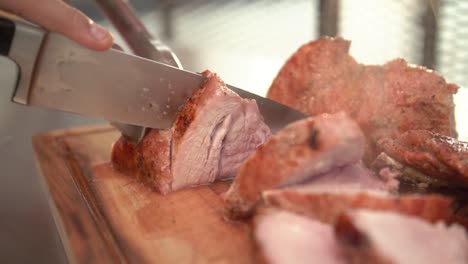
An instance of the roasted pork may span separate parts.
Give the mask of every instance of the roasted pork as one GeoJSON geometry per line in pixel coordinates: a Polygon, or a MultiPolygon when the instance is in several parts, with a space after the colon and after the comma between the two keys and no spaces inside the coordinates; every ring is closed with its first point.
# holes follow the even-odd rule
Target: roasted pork
{"type": "Polygon", "coordinates": [[[447,83],[442,76],[423,67],[408,64],[402,59],[395,59],[382,66],[358,64],[348,53],[350,42],[341,38],[329,38],[325,37],[304,45],[286,62],[273,82],[268,92],[268,97],[282,103],[314,116],[323,113],[335,113],[343,110],[352,118],[356,120],[366,135],[366,148],[364,160],[368,165],[375,159],[380,152],[376,144],[379,139],[386,138],[394,138],[409,130],[422,129],[431,131],[446,136],[456,137],[454,114],[453,94],[459,89],[456,85],[447,83]]]}
{"type": "Polygon", "coordinates": [[[362,158],[364,140],[363,135],[357,124],[344,113],[338,113],[331,115],[325,114],[292,123],[280,131],[267,142],[258,148],[255,152],[242,166],[229,190],[224,195],[228,217],[235,218],[246,216],[259,200],[262,191],[299,183],[303,183],[330,171],[348,165],[357,163],[362,158]]]}
{"type": "Polygon", "coordinates": [[[208,81],[193,95],[180,112],[173,129],[173,136],[171,161],[171,168],[173,177],[172,186],[173,191],[186,186],[210,183],[217,179],[223,179],[232,177],[236,174],[238,169],[256,148],[265,142],[270,136],[270,130],[263,120],[255,100],[244,99],[226,87],[222,80],[212,73],[205,72],[208,81]]]}
{"type": "Polygon", "coordinates": [[[360,160],[359,162],[340,167],[333,168],[327,172],[312,178],[306,182],[299,185],[285,186],[286,189],[304,192],[343,192],[343,193],[364,191],[373,190],[378,190],[390,193],[396,193],[399,188],[399,182],[397,178],[400,174],[384,168],[377,174],[365,167],[365,166],[360,160]]]}
{"type": "Polygon", "coordinates": [[[201,88],[197,90],[180,111],[171,130],[151,130],[139,144],[132,143],[123,136],[114,144],[111,158],[114,168],[126,174],[135,176],[150,186],[156,187],[163,194],[189,186],[211,183],[217,179],[224,179],[235,176],[239,168],[255,149],[266,141],[270,136],[270,130],[263,120],[255,100],[243,99],[227,88],[220,78],[208,71],[202,74],[208,79],[201,88]]]}

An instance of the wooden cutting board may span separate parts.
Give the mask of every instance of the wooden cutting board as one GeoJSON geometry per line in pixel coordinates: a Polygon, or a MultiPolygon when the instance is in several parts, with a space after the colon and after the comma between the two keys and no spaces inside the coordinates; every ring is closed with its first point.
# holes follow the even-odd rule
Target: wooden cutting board
{"type": "Polygon", "coordinates": [[[210,185],[184,190],[163,196],[141,185],[132,179],[113,170],[108,162],[112,144],[120,134],[114,129],[107,126],[57,131],[35,136],[33,142],[36,158],[49,199],[50,206],[66,252],[71,263],[242,263],[254,263],[253,243],[250,237],[250,226],[246,223],[230,223],[223,220],[222,215],[223,206],[219,194],[228,189],[228,183],[221,182],[210,185]]]}

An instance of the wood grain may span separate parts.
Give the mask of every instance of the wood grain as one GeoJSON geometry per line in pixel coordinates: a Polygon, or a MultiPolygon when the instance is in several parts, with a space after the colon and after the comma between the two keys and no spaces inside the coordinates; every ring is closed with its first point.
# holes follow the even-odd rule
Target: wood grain
{"type": "Polygon", "coordinates": [[[88,263],[117,263],[254,263],[253,243],[250,238],[250,226],[244,223],[232,223],[224,221],[221,214],[223,206],[219,195],[228,188],[228,182],[219,182],[212,185],[193,188],[180,191],[164,196],[145,187],[132,179],[113,170],[108,162],[112,143],[118,138],[118,133],[110,127],[97,127],[53,132],[37,136],[33,139],[37,160],[43,176],[46,189],[50,195],[51,208],[69,258],[71,262],[88,263]]]}
{"type": "Polygon", "coordinates": [[[67,158],[70,154],[65,150],[60,142],[60,137],[68,133],[68,131],[62,131],[33,137],[33,143],[38,167],[41,172],[44,187],[48,195],[48,199],[51,210],[66,252],[69,262],[74,263],[92,263],[99,259],[103,263],[112,263],[118,260],[117,255],[112,252],[112,248],[107,248],[105,243],[90,214],[86,202],[74,182],[72,171],[68,169],[67,158]]]}

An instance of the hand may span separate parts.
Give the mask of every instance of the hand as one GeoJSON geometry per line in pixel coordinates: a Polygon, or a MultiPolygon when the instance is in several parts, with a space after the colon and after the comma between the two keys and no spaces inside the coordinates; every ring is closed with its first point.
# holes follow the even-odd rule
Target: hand
{"type": "Polygon", "coordinates": [[[67,4],[62,0],[0,0],[0,8],[42,26],[48,30],[60,33],[82,45],[91,49],[98,50],[106,50],[112,47],[113,42],[113,38],[109,31],[97,24],[77,9],[67,4]]]}

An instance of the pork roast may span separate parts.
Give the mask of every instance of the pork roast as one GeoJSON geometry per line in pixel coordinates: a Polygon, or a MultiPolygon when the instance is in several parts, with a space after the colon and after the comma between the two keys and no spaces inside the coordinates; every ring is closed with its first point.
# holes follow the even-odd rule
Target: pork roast
{"type": "Polygon", "coordinates": [[[263,120],[255,100],[242,98],[234,92],[228,89],[224,83],[214,73],[207,72],[203,73],[209,79],[189,100],[177,117],[173,130],[171,166],[173,176],[172,189],[179,189],[186,186],[210,183],[217,179],[232,177],[236,174],[238,169],[256,148],[265,142],[270,136],[270,130],[263,120]]]}
{"type": "Polygon", "coordinates": [[[224,195],[228,217],[235,218],[242,217],[248,214],[260,198],[261,191],[292,184],[304,182],[334,169],[358,162],[362,158],[364,140],[363,135],[357,124],[344,113],[338,113],[331,115],[325,114],[295,122],[282,129],[267,142],[258,148],[252,156],[241,167],[233,183],[224,195]]]}
{"type": "Polygon", "coordinates": [[[147,184],[153,186],[163,194],[189,186],[211,183],[217,179],[223,179],[235,176],[240,166],[258,146],[264,143],[270,136],[270,130],[263,120],[255,100],[243,99],[234,92],[228,89],[219,77],[207,70],[203,74],[208,80],[197,90],[180,111],[171,130],[151,130],[139,144],[134,144],[123,136],[114,144],[111,158],[114,168],[127,174],[135,176],[147,184]]]}
{"type": "Polygon", "coordinates": [[[368,165],[375,159],[380,152],[375,145],[380,138],[394,138],[407,131],[418,129],[428,130],[446,136],[456,137],[454,114],[453,94],[459,89],[456,85],[447,83],[442,76],[423,67],[408,64],[402,59],[395,59],[382,66],[372,65],[364,65],[357,62],[348,54],[350,42],[341,38],[332,38],[324,37],[304,45],[287,61],[274,80],[268,92],[268,97],[313,116],[323,113],[335,113],[343,110],[352,118],[356,120],[366,135],[366,149],[364,159],[368,165]]]}
{"type": "Polygon", "coordinates": [[[456,224],[447,226],[441,222],[433,224],[418,218],[391,212],[380,212],[365,210],[356,210],[340,216],[335,226],[335,232],[349,263],[364,264],[368,263],[377,264],[431,264],[446,263],[457,264],[468,263],[468,239],[465,230],[456,224]]]}

